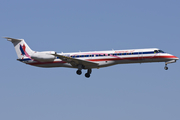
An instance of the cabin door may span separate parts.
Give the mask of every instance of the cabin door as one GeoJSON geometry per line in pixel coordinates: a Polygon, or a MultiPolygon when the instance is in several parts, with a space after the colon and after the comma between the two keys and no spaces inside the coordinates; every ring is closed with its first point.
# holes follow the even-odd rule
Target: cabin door
{"type": "Polygon", "coordinates": [[[139,52],[139,60],[143,60],[143,52],[139,52]]]}

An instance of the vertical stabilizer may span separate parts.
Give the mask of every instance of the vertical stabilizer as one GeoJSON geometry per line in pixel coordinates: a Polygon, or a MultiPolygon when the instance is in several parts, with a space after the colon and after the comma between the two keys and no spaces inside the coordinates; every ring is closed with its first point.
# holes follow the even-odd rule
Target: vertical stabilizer
{"type": "Polygon", "coordinates": [[[16,53],[17,53],[18,59],[21,59],[25,57],[30,58],[32,58],[29,56],[31,56],[33,52],[30,48],[26,43],[24,40],[25,39],[16,39],[7,37],[3,37],[5,38],[9,41],[13,43],[16,53]]]}

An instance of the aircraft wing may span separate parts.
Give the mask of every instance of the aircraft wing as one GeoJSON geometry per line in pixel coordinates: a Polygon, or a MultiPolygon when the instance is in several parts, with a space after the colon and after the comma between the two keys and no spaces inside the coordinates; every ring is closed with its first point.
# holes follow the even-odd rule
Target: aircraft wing
{"type": "Polygon", "coordinates": [[[84,60],[73,58],[70,57],[57,54],[51,54],[66,62],[71,64],[73,67],[77,67],[77,65],[80,65],[78,64],[85,66],[85,67],[92,66],[96,66],[96,67],[100,64],[93,62],[84,60]]]}

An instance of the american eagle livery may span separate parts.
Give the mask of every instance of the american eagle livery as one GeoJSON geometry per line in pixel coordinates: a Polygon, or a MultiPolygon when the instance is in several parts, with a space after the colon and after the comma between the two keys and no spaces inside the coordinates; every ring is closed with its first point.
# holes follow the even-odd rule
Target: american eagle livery
{"type": "Polygon", "coordinates": [[[79,75],[83,74],[82,73],[82,69],[84,69],[88,71],[85,75],[85,77],[89,78],[93,68],[97,68],[106,67],[118,64],[138,63],[159,62],[165,62],[165,66],[164,69],[166,70],[168,69],[167,64],[171,63],[175,63],[179,58],[173,55],[167,53],[157,48],[143,49],[120,50],[103,51],[85,52],[62,53],[57,53],[54,51],[45,51],[39,52],[31,50],[30,48],[23,39],[17,39],[6,37],[5,37],[8,41],[12,42],[15,48],[18,58],[17,60],[27,64],[39,67],[47,67],[45,68],[54,67],[62,67],[75,68],[77,69],[76,73],[79,75]]]}

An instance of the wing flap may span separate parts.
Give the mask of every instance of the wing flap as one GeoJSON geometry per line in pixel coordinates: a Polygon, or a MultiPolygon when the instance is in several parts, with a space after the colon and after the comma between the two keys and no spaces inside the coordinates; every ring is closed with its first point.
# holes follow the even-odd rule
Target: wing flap
{"type": "Polygon", "coordinates": [[[72,58],[70,57],[57,54],[51,54],[66,62],[69,63],[74,67],[76,67],[80,64],[86,67],[91,66],[97,66],[100,64],[92,62],[84,60],[72,58]]]}

